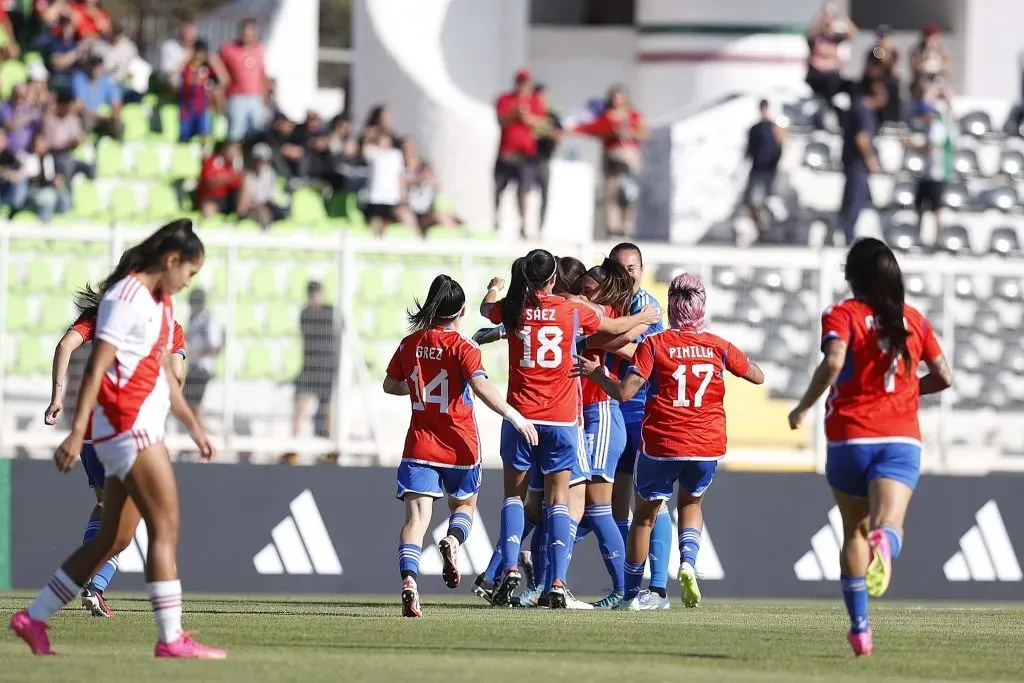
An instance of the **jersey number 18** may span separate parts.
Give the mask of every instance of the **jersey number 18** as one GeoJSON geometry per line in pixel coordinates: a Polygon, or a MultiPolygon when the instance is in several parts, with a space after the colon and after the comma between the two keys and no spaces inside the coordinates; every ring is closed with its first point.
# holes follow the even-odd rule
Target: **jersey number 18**
{"type": "Polygon", "coordinates": [[[560,327],[554,326],[544,326],[537,330],[538,345],[535,359],[532,352],[532,328],[526,327],[516,332],[523,344],[523,357],[519,360],[520,367],[531,368],[538,366],[545,368],[556,368],[561,365],[562,357],[562,350],[560,346],[564,335],[560,327]]]}

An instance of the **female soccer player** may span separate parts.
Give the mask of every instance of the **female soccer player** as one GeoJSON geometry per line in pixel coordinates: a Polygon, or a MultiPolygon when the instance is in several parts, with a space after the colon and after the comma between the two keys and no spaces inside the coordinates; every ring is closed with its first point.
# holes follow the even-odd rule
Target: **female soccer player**
{"type": "Polygon", "coordinates": [[[626,402],[649,380],[653,393],[648,394],[635,470],[636,508],[629,534],[625,567],[625,596],[616,609],[643,610],[638,598],[651,538],[651,531],[662,504],[672,497],[674,484],[678,483],[679,546],[681,559],[679,577],[685,607],[696,607],[701,597],[694,570],[703,526],[701,502],[726,451],[726,430],[724,369],[755,384],[763,383],[763,373],[745,354],[727,341],[705,330],[705,290],[699,279],[687,273],[673,279],[668,291],[670,329],[645,338],[638,346],[625,380],[611,379],[597,361],[581,357],[581,372],[600,385],[611,398],[626,402]]]}
{"type": "Polygon", "coordinates": [[[892,561],[901,552],[903,520],[920,471],[921,434],[918,419],[919,396],[940,392],[952,385],[952,375],[930,324],[919,311],[904,303],[904,287],[900,268],[891,250],[881,241],[869,238],[857,241],[847,254],[845,275],[854,296],[826,309],[822,317],[821,346],[824,356],[800,402],[788,416],[791,429],[799,428],[813,404],[831,387],[825,419],[827,446],[826,476],[843,519],[844,541],[841,556],[841,586],[851,625],[848,641],[856,655],[870,655],[874,646],[868,618],[868,597],[881,597],[891,581],[892,561]],[[919,379],[916,370],[923,359],[930,373],[919,379]]]}
{"type": "MultiPolygon", "coordinates": [[[[85,291],[76,303],[80,309],[80,315],[59,341],[54,353],[52,368],[51,401],[44,414],[44,422],[48,425],[55,425],[59,414],[62,410],[65,384],[70,359],[75,350],[93,339],[99,300],[95,292],[85,291]]],[[[113,550],[115,554],[106,561],[99,571],[83,589],[81,593],[83,607],[94,616],[112,618],[114,615],[103,595],[118,568],[118,553],[131,542],[134,532],[134,527],[129,535],[116,539],[113,550]]],[[[83,544],[88,542],[98,531],[103,508],[103,488],[106,477],[104,467],[97,457],[91,439],[91,423],[85,435],[81,456],[81,461],[87,477],[88,484],[93,490],[97,501],[90,516],[83,537],[83,544]]],[[[185,344],[183,329],[175,320],[172,342],[171,371],[173,379],[181,386],[184,376],[185,344]]],[[[137,520],[141,518],[130,500],[126,505],[124,516],[136,515],[137,520]]],[[[127,252],[121,259],[128,258],[127,252]]]]}
{"type": "Polygon", "coordinates": [[[179,522],[179,505],[173,470],[163,438],[168,408],[186,425],[203,458],[211,458],[214,450],[201,424],[187,406],[177,382],[167,382],[173,322],[172,295],[187,286],[203,265],[204,249],[189,220],[178,220],[162,227],[133,249],[101,286],[94,344],[79,394],[72,431],[53,455],[58,469],[67,472],[79,457],[90,420],[95,451],[106,472],[103,515],[98,533],[68,557],[29,607],[13,615],[9,626],[38,654],[52,654],[47,632],[49,618],[74,597],[112,552],[120,531],[134,530],[137,520],[124,513],[129,498],[146,521],[149,537],[146,569],[147,587],[159,636],[153,652],[158,657],[217,659],[226,657],[226,652],[199,644],[181,629],[181,586],[177,576],[176,557],[179,522]]]}
{"type": "Polygon", "coordinates": [[[524,528],[523,496],[529,469],[536,463],[545,477],[546,520],[552,569],[550,604],[552,608],[566,608],[565,580],[572,537],[572,522],[568,507],[570,477],[579,456],[580,387],[571,373],[575,340],[578,334],[588,335],[598,331],[622,334],[621,324],[603,317],[585,304],[553,295],[557,265],[554,256],[542,249],[536,249],[514,263],[507,296],[498,303],[496,290],[490,288],[481,305],[481,313],[495,323],[503,323],[509,332],[509,377],[508,402],[538,427],[539,446],[530,446],[506,424],[502,429],[501,451],[504,464],[504,500],[501,517],[501,536],[506,568],[494,593],[495,603],[504,603],[522,579],[516,561],[524,528]]]}
{"type": "Polygon", "coordinates": [[[470,390],[495,412],[504,416],[531,447],[539,442],[535,428],[504,401],[487,380],[478,345],[460,336],[457,324],[465,312],[465,294],[460,284],[445,274],[434,278],[424,303],[408,314],[411,333],[402,340],[386,371],[383,388],[387,394],[410,396],[413,411],[402,461],[397,473],[397,497],[404,501],[406,520],[400,534],[399,567],[403,581],[402,614],[406,617],[421,617],[417,578],[422,543],[430,521],[433,500],[447,494],[451,513],[447,535],[437,544],[443,561],[443,578],[448,588],[456,589],[462,581],[458,565],[458,550],[470,533],[481,476],[479,439],[470,390]]]}

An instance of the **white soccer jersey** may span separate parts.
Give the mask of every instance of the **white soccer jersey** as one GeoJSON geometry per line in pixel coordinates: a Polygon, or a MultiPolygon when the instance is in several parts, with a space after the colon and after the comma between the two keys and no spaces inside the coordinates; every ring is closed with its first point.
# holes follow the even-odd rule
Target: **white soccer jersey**
{"type": "Polygon", "coordinates": [[[97,445],[130,434],[136,449],[140,450],[163,439],[170,402],[169,388],[163,368],[164,358],[171,350],[174,321],[172,299],[165,294],[159,301],[136,275],[130,275],[108,289],[99,305],[95,338],[117,347],[116,360],[106,373],[100,389],[93,418],[93,440],[97,445]]]}

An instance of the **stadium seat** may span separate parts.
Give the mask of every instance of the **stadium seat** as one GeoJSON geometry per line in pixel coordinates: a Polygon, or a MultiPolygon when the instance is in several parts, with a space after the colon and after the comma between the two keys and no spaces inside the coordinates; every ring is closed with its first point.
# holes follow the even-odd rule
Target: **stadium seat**
{"type": "Polygon", "coordinates": [[[1012,345],[1007,344],[1004,348],[1001,361],[1000,366],[1018,374],[1024,374],[1024,346],[1012,345]]]}
{"type": "Polygon", "coordinates": [[[94,269],[94,265],[85,259],[72,259],[64,264],[62,283],[64,290],[70,293],[79,289],[89,282],[91,273],[94,269]]]}
{"type": "Polygon", "coordinates": [[[274,357],[270,348],[266,345],[250,341],[246,345],[245,354],[245,363],[241,374],[243,378],[254,379],[270,379],[276,376],[274,357]]]}
{"type": "Polygon", "coordinates": [[[971,251],[967,230],[962,226],[955,225],[943,227],[939,234],[937,241],[937,246],[941,249],[953,254],[971,251]]]}
{"type": "Polygon", "coordinates": [[[72,185],[72,213],[82,218],[98,218],[103,212],[103,207],[100,201],[97,189],[93,182],[88,180],[83,180],[72,185]]]}
{"type": "Polygon", "coordinates": [[[989,248],[990,252],[999,254],[1004,256],[1014,252],[1019,252],[1021,248],[1018,233],[1013,227],[1005,226],[994,228],[991,234],[989,248]]]}
{"type": "Polygon", "coordinates": [[[96,176],[101,177],[122,177],[127,175],[124,165],[124,153],[123,146],[118,142],[109,138],[102,138],[96,148],[96,176]]]}
{"type": "Polygon", "coordinates": [[[180,135],[180,118],[178,106],[173,104],[165,104],[160,107],[159,112],[159,121],[161,137],[166,141],[171,142],[178,142],[180,135]]]}
{"type": "Polygon", "coordinates": [[[954,277],[954,290],[958,298],[967,299],[974,299],[977,293],[977,288],[973,278],[968,275],[961,274],[954,277]]]}
{"type": "MultiPolygon", "coordinates": [[[[267,322],[265,330],[266,335],[273,338],[294,336],[298,332],[299,311],[294,305],[287,303],[272,303],[267,310],[267,322]]],[[[275,299],[280,295],[279,291],[274,294],[275,299]]]]}
{"type": "Polygon", "coordinates": [[[25,332],[33,329],[35,325],[35,317],[32,313],[28,297],[12,294],[8,297],[6,314],[4,323],[6,333],[17,332],[25,332]]]}
{"type": "Polygon", "coordinates": [[[1012,149],[1004,149],[1001,154],[999,165],[1000,171],[1013,179],[1017,181],[1024,180],[1024,154],[1020,150],[1012,149]]]}
{"type": "Polygon", "coordinates": [[[219,141],[226,139],[229,131],[229,126],[227,117],[222,115],[216,115],[213,120],[212,131],[212,136],[214,140],[219,141]]]}
{"type": "Polygon", "coordinates": [[[276,299],[281,293],[281,289],[278,284],[277,273],[276,269],[269,266],[258,266],[251,272],[250,286],[246,296],[256,300],[263,300],[276,299]]]}
{"type": "Polygon", "coordinates": [[[55,283],[54,273],[52,264],[47,260],[34,260],[29,262],[26,269],[25,282],[25,291],[29,293],[46,293],[52,290],[55,283]]]}
{"type": "Polygon", "coordinates": [[[193,180],[198,178],[201,170],[202,160],[199,153],[194,146],[188,143],[183,143],[175,146],[174,150],[171,156],[171,162],[170,177],[174,180],[193,180]]]}
{"type": "Polygon", "coordinates": [[[123,127],[122,137],[124,141],[132,141],[144,139],[148,137],[150,128],[149,123],[149,113],[143,105],[135,103],[130,103],[123,106],[121,112],[121,119],[123,127]]]}
{"type": "Polygon", "coordinates": [[[453,227],[436,226],[426,230],[426,239],[433,242],[452,242],[464,240],[466,237],[465,233],[461,228],[453,227]]]}
{"type": "Polygon", "coordinates": [[[925,157],[920,151],[907,149],[904,155],[903,162],[903,169],[914,175],[919,175],[923,172],[925,163],[925,157]]]}
{"type": "Polygon", "coordinates": [[[148,193],[147,205],[145,214],[148,219],[155,221],[169,220],[178,217],[180,213],[177,195],[172,187],[160,183],[150,186],[148,193]]]}
{"type": "Polygon", "coordinates": [[[834,165],[831,159],[831,151],[827,144],[823,142],[811,142],[805,147],[803,160],[804,165],[816,172],[824,172],[832,169],[834,165]]]}
{"type": "Polygon", "coordinates": [[[46,297],[41,304],[41,312],[38,331],[50,335],[59,335],[62,331],[67,329],[74,320],[76,312],[70,292],[46,297]]]}
{"type": "Polygon", "coordinates": [[[314,190],[307,188],[302,188],[295,191],[292,198],[291,215],[291,220],[298,224],[312,227],[326,221],[327,215],[322,196],[314,190]]]}
{"type": "Polygon", "coordinates": [[[282,354],[283,362],[279,368],[279,373],[278,377],[279,381],[288,381],[293,380],[298,377],[302,369],[303,361],[303,350],[300,342],[296,340],[286,343],[282,354]]]}
{"type": "Polygon", "coordinates": [[[984,207],[994,209],[1005,212],[1009,212],[1016,206],[1018,199],[1016,190],[1012,187],[994,187],[983,192],[981,196],[981,201],[984,207]]]}
{"type": "Polygon", "coordinates": [[[966,114],[959,119],[961,133],[965,135],[980,138],[992,132],[993,127],[989,113],[982,111],[975,111],[966,114]]]}
{"type": "Polygon", "coordinates": [[[721,266],[716,266],[712,272],[712,281],[716,286],[726,290],[737,289],[746,286],[746,282],[741,282],[737,271],[733,268],[721,266]]]}
{"type": "Polygon", "coordinates": [[[914,207],[916,190],[914,181],[902,181],[895,184],[893,189],[891,205],[893,209],[908,209],[914,207]]]}
{"type": "Polygon", "coordinates": [[[976,178],[979,174],[979,164],[976,152],[972,149],[961,148],[954,151],[954,170],[961,176],[965,178],[976,178]]]}
{"type": "Polygon", "coordinates": [[[239,219],[234,227],[235,231],[237,232],[253,234],[260,234],[263,232],[263,228],[258,221],[250,219],[239,219]]]}
{"type": "Polygon", "coordinates": [[[22,210],[12,216],[11,221],[16,224],[25,225],[41,226],[42,222],[38,215],[28,210],[22,210]]]}
{"type": "Polygon", "coordinates": [[[757,287],[770,291],[781,291],[783,282],[782,274],[780,270],[773,268],[759,268],[755,271],[754,282],[757,287]]]}
{"type": "Polygon", "coordinates": [[[53,341],[35,337],[24,337],[18,342],[16,370],[18,374],[30,376],[46,373],[51,367],[51,352],[53,341]]]}
{"type": "Polygon", "coordinates": [[[419,234],[413,229],[403,224],[393,223],[385,228],[382,238],[394,241],[401,240],[413,240],[419,238],[419,234]]]}
{"type": "Polygon", "coordinates": [[[143,180],[156,180],[166,177],[156,150],[153,146],[143,144],[135,147],[132,163],[132,170],[131,177],[143,180]]]}
{"type": "Polygon", "coordinates": [[[236,301],[235,314],[235,333],[237,337],[243,337],[255,335],[259,332],[260,328],[255,306],[243,300],[236,301]]]}
{"type": "Polygon", "coordinates": [[[904,223],[897,223],[887,227],[884,231],[884,238],[887,244],[895,250],[902,251],[907,251],[913,249],[922,248],[920,232],[916,224],[904,223]]]}
{"type": "Polygon", "coordinates": [[[18,85],[26,83],[28,79],[27,71],[25,66],[22,62],[12,59],[3,62],[0,66],[0,96],[4,100],[9,100],[14,88],[18,85]]]}
{"type": "Polygon", "coordinates": [[[953,210],[963,210],[971,205],[971,199],[967,187],[963,183],[952,182],[944,184],[942,191],[941,201],[944,206],[953,210]]]}
{"type": "Polygon", "coordinates": [[[119,184],[112,189],[106,214],[110,220],[115,222],[130,221],[141,215],[140,202],[141,186],[137,184],[129,185],[119,184]]]}
{"type": "Polygon", "coordinates": [[[1020,278],[1008,277],[998,277],[993,279],[992,286],[992,292],[997,297],[1010,302],[1020,301],[1022,292],[1022,283],[1020,278]]]}

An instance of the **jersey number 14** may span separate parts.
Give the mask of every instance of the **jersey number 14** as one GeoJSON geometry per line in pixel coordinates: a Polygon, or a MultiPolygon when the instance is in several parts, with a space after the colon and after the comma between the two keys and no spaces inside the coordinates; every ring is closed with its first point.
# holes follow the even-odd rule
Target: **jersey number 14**
{"type": "Polygon", "coordinates": [[[428,383],[421,387],[418,367],[410,374],[414,391],[412,409],[421,411],[425,410],[425,405],[436,404],[441,413],[447,413],[449,403],[448,376],[447,370],[442,370],[428,383]]]}

